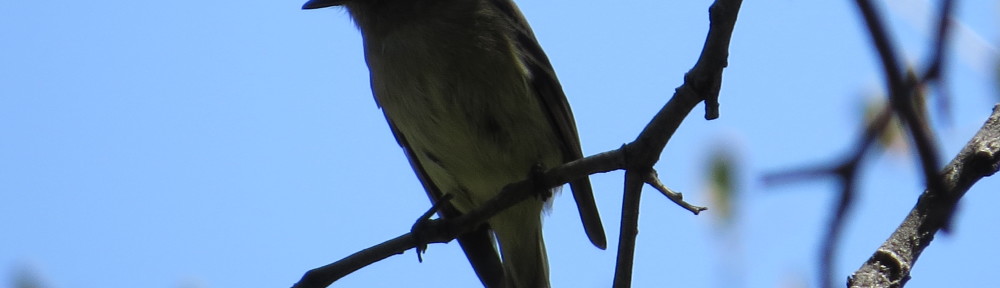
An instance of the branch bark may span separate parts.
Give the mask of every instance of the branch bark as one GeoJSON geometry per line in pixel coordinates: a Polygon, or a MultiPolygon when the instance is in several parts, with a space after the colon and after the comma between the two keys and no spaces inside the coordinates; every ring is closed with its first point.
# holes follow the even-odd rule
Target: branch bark
{"type": "Polygon", "coordinates": [[[931,189],[925,190],[918,200],[915,206],[891,236],[875,252],[848,280],[848,287],[903,287],[910,278],[910,271],[924,249],[928,247],[936,232],[946,227],[959,200],[979,179],[993,175],[1000,167],[1000,105],[993,107],[993,113],[979,131],[944,169],[940,175],[943,186],[943,190],[931,189]]]}

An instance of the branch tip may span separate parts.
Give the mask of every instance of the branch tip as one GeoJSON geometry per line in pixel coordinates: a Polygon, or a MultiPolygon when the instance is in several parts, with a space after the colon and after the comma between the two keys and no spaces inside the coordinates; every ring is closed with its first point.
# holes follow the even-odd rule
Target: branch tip
{"type": "Polygon", "coordinates": [[[696,215],[699,215],[699,213],[708,209],[707,207],[693,205],[683,200],[683,194],[672,190],[664,185],[660,180],[655,170],[651,170],[644,174],[643,180],[645,183],[650,185],[656,189],[662,194],[679,206],[691,212],[696,215]]]}

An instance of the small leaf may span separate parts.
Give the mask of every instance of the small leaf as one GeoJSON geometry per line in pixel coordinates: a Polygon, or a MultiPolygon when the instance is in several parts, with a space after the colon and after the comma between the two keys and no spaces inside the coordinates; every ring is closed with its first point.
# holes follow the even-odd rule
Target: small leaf
{"type": "MultiPolygon", "coordinates": [[[[897,155],[905,155],[908,149],[903,127],[897,117],[894,115],[883,133],[876,138],[880,148],[897,155]]],[[[863,123],[865,127],[870,126],[877,116],[888,104],[884,97],[869,97],[863,108],[863,123]]]]}
{"type": "Polygon", "coordinates": [[[711,215],[715,215],[719,222],[724,228],[728,228],[733,221],[734,217],[734,203],[736,199],[736,174],[736,161],[731,148],[720,145],[716,147],[709,157],[708,170],[706,174],[707,190],[711,204],[711,215]]]}

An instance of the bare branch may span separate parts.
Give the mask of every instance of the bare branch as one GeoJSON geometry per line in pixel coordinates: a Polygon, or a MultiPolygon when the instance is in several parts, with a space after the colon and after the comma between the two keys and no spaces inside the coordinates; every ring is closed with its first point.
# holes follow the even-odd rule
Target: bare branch
{"type": "Polygon", "coordinates": [[[706,109],[705,118],[710,120],[718,117],[718,99],[722,81],[723,70],[728,65],[729,45],[738,15],[742,0],[716,0],[709,9],[710,26],[702,52],[694,67],[686,74],[684,84],[675,90],[675,94],[644,129],[635,141],[625,146],[627,165],[625,198],[623,202],[623,209],[636,209],[634,212],[623,210],[615,275],[613,287],[619,288],[630,287],[635,239],[638,230],[637,223],[642,174],[652,169],[667,143],[676,130],[697,103],[704,101],[706,109]]]}
{"type": "Polygon", "coordinates": [[[840,194],[834,206],[834,213],[830,220],[830,225],[826,235],[823,239],[819,261],[821,287],[833,287],[835,272],[833,268],[837,246],[842,230],[855,195],[856,181],[861,163],[868,151],[874,144],[878,136],[882,134],[888,126],[893,113],[892,108],[886,105],[867,126],[855,148],[855,150],[837,165],[816,167],[787,172],[765,175],[764,181],[769,185],[796,180],[804,180],[822,176],[836,176],[841,186],[840,194]]]}
{"type": "Polygon", "coordinates": [[[420,234],[408,233],[355,253],[336,262],[308,271],[293,288],[327,287],[335,281],[359,269],[393,255],[400,254],[409,249],[422,247],[429,243],[447,243],[500,212],[530,197],[535,197],[538,192],[567,183],[586,175],[617,170],[626,167],[623,150],[618,149],[577,160],[549,170],[536,178],[513,183],[505,186],[499,194],[476,209],[455,218],[429,220],[421,225],[420,234]]]}
{"type": "Polygon", "coordinates": [[[892,41],[881,19],[870,0],[855,0],[862,15],[877,52],[880,57],[886,79],[891,105],[906,126],[917,150],[925,180],[929,189],[939,189],[943,187],[936,175],[939,165],[938,154],[933,135],[926,120],[916,111],[912,98],[919,80],[907,77],[892,41]]]}
{"type": "MultiPolygon", "coordinates": [[[[538,192],[554,187],[563,185],[586,175],[625,169],[631,165],[626,162],[626,145],[619,149],[598,154],[567,163],[549,170],[534,179],[528,179],[505,186],[499,194],[476,209],[455,218],[430,220],[421,224],[419,231],[410,232],[353,254],[336,262],[308,271],[293,288],[327,287],[335,281],[357,270],[393,255],[401,254],[407,250],[422,247],[429,243],[447,243],[500,212],[530,197],[536,197],[538,192]],[[413,233],[420,232],[419,236],[413,233]]],[[[637,178],[641,189],[642,178],[637,178]]]]}
{"type": "Polygon", "coordinates": [[[946,44],[950,35],[951,16],[955,1],[949,0],[942,0],[942,5],[938,11],[935,38],[931,42],[933,45],[931,55],[930,63],[921,77],[921,82],[926,83],[940,78],[945,60],[945,56],[946,44]]]}
{"type": "Polygon", "coordinates": [[[693,205],[684,201],[682,193],[674,191],[663,184],[658,177],[658,173],[654,170],[650,170],[645,176],[644,182],[652,186],[676,204],[686,209],[696,215],[703,211],[707,210],[709,208],[693,205]]]}
{"type": "Polygon", "coordinates": [[[980,179],[994,174],[1000,166],[1000,105],[993,107],[993,113],[979,131],[944,169],[940,176],[945,189],[941,190],[928,189],[923,192],[915,206],[895,231],[881,246],[848,280],[849,287],[902,287],[908,281],[911,269],[922,252],[932,241],[935,233],[946,226],[955,209],[959,199],[980,179]]]}
{"type": "Polygon", "coordinates": [[[942,0],[941,5],[937,17],[937,23],[935,37],[931,42],[933,46],[928,66],[920,78],[920,84],[927,84],[933,82],[937,92],[937,109],[942,116],[946,121],[950,121],[951,117],[951,96],[944,82],[940,81],[946,61],[946,53],[948,40],[950,36],[952,20],[951,15],[954,8],[955,1],[951,0],[942,0]]]}
{"type": "MultiPolygon", "coordinates": [[[[361,251],[341,260],[309,271],[293,288],[326,287],[338,279],[363,267],[406,250],[431,243],[446,243],[505,209],[510,207],[544,189],[559,186],[587,175],[622,169],[626,170],[626,191],[615,281],[615,287],[626,287],[630,286],[635,237],[637,230],[639,198],[642,186],[668,141],[686,117],[700,101],[706,101],[706,119],[718,118],[718,96],[721,86],[723,68],[727,66],[729,44],[742,0],[717,0],[710,8],[710,18],[711,24],[703,51],[697,63],[685,76],[685,83],[675,90],[675,94],[657,114],[634,141],[618,149],[577,160],[549,170],[535,178],[507,185],[497,196],[476,209],[456,218],[431,220],[423,224],[420,238],[408,233],[361,251]]],[[[689,205],[685,209],[700,211],[706,208],[689,205]]]]}
{"type": "Polygon", "coordinates": [[[622,207],[622,217],[619,238],[619,242],[613,286],[611,287],[620,288],[626,288],[631,286],[631,276],[634,259],[635,242],[638,232],[638,222],[640,198],[643,184],[642,178],[637,171],[626,171],[625,178],[625,189],[622,207]]]}

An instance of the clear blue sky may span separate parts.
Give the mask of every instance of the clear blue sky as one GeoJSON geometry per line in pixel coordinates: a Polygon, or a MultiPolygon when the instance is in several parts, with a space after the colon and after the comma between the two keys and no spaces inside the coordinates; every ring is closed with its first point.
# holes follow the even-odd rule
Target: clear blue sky
{"type": "MultiPolygon", "coordinates": [[[[358,33],[342,9],[300,11],[301,0],[286,1],[3,1],[0,8],[0,287],[9,287],[16,271],[29,270],[51,288],[289,287],[306,271],[407,231],[429,204],[371,96],[358,33]]],[[[704,163],[712,147],[731,149],[742,159],[736,231],[726,234],[715,230],[712,211],[694,217],[647,188],[643,198],[634,282],[636,287],[797,287],[816,285],[815,260],[836,184],[826,180],[775,187],[761,186],[762,174],[830,161],[844,154],[856,139],[861,103],[881,89],[880,71],[851,1],[746,1],[738,23],[722,90],[720,120],[704,122],[700,106],[673,138],[657,167],[664,181],[696,204],[711,204],[703,191],[704,163]]],[[[554,0],[519,2],[556,69],[572,105],[587,155],[613,149],[632,139],[678,85],[698,55],[707,25],[707,1],[626,1],[618,3],[554,0]]],[[[939,236],[918,262],[909,287],[974,287],[995,283],[992,259],[1000,258],[996,220],[1000,218],[1000,181],[987,177],[964,198],[953,235],[939,236]]],[[[990,63],[996,63],[998,1],[960,1],[959,20],[987,41],[964,40],[954,47],[948,71],[954,111],[951,125],[939,125],[943,156],[950,159],[981,124],[997,100],[990,63]]],[[[840,280],[857,268],[892,231],[915,201],[922,185],[911,156],[883,155],[866,164],[861,196],[846,232],[837,267],[840,280]]],[[[599,251],[587,242],[567,192],[558,197],[544,224],[554,287],[609,287],[616,251],[599,251]]],[[[343,279],[336,287],[473,287],[479,284],[456,244],[432,245],[421,264],[411,252],[375,264],[343,279]]],[[[927,38],[914,0],[895,0],[892,28],[911,61],[924,60],[927,38]]],[[[616,172],[592,176],[611,246],[616,247],[623,173],[616,172]]]]}

